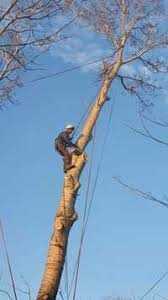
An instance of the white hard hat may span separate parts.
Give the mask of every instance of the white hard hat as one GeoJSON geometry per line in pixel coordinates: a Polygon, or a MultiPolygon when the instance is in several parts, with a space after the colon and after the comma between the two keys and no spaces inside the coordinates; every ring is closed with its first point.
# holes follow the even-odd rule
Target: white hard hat
{"type": "Polygon", "coordinates": [[[76,127],[74,125],[70,124],[69,124],[64,128],[67,129],[74,129],[76,127]]]}

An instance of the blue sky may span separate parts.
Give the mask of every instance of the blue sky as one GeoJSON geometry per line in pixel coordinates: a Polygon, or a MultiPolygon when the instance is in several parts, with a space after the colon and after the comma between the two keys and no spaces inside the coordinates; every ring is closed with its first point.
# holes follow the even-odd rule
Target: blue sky
{"type": "MultiPolygon", "coordinates": [[[[98,161],[102,145],[111,103],[115,101],[105,152],[85,240],[80,271],[77,299],[84,300],[92,300],[105,299],[109,296],[140,297],[162,274],[168,270],[167,257],[168,246],[167,231],[168,225],[167,210],[152,203],[138,198],[124,190],[111,180],[113,176],[120,176],[127,182],[152,193],[161,198],[168,194],[167,181],[167,147],[150,141],[129,131],[125,124],[139,125],[136,109],[136,100],[125,94],[118,83],[114,82],[111,91],[111,100],[103,109],[98,125],[96,139],[97,150],[94,159],[94,172],[98,161]]],[[[15,277],[18,287],[24,288],[24,284],[21,278],[22,275],[31,286],[33,295],[35,295],[39,285],[43,270],[47,249],[48,240],[51,232],[54,215],[58,204],[63,175],[61,158],[54,151],[53,142],[55,137],[66,123],[77,123],[90,100],[95,98],[99,85],[97,73],[89,70],[81,70],[28,85],[17,91],[18,104],[9,106],[0,113],[1,143],[0,155],[1,163],[0,179],[1,183],[1,217],[5,228],[8,246],[15,277]]],[[[84,205],[88,166],[81,179],[82,186],[80,194],[77,200],[76,208],[79,215],[79,219],[72,229],[68,253],[69,274],[72,274],[79,242],[82,216],[84,205]]],[[[62,70],[67,67],[74,57],[65,60],[59,49],[58,56],[56,47],[51,54],[43,59],[43,63],[52,71],[62,70]]],[[[2,274],[2,287],[10,291],[10,281],[2,250],[0,270],[2,274]]],[[[158,114],[167,118],[167,96],[155,99],[158,114]]],[[[148,298],[149,300],[156,292],[167,297],[167,277],[148,298]]],[[[161,134],[166,138],[166,131],[157,130],[157,134],[161,134]]],[[[29,82],[35,75],[29,74],[29,82]]],[[[19,291],[20,299],[26,299],[19,291]]],[[[87,50],[87,60],[91,50],[87,50]]],[[[0,299],[5,300],[4,296],[0,295],[0,299]]],[[[64,290],[64,279],[61,285],[64,290]]]]}

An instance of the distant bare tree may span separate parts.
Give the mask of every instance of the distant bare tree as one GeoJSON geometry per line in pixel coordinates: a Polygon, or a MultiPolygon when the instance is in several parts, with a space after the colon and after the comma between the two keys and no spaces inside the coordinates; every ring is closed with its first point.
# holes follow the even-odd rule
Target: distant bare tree
{"type": "Polygon", "coordinates": [[[34,64],[39,55],[45,51],[47,51],[52,44],[63,38],[60,34],[63,30],[71,21],[67,24],[54,27],[52,25],[52,21],[57,20],[57,17],[71,7],[73,1],[64,0],[6,0],[0,2],[0,109],[6,100],[12,101],[13,93],[16,87],[22,85],[22,78],[23,72],[34,69],[35,68],[34,64]]]}
{"type": "Polygon", "coordinates": [[[101,74],[101,85],[96,98],[92,105],[76,143],[83,153],[79,156],[73,155],[73,163],[75,167],[68,171],[64,179],[63,189],[58,210],[54,222],[53,231],[49,245],[48,255],[40,288],[38,293],[37,300],[55,300],[58,291],[64,265],[68,241],[69,233],[73,224],[77,220],[77,215],[75,209],[76,196],[80,187],[80,176],[86,163],[86,156],[84,152],[92,134],[102,108],[106,102],[110,88],[115,86],[115,79],[119,80],[122,86],[129,94],[134,95],[138,100],[139,114],[142,118],[147,108],[151,106],[151,102],[150,97],[160,88],[154,80],[156,75],[159,76],[168,72],[167,57],[164,52],[162,58],[158,57],[159,49],[163,50],[168,47],[167,15],[162,0],[86,0],[78,12],[78,5],[80,5],[80,1],[74,4],[80,18],[84,22],[90,25],[91,29],[104,36],[110,41],[111,54],[111,58],[104,62],[101,74]],[[133,68],[134,72],[129,72],[130,66],[133,68]]]}

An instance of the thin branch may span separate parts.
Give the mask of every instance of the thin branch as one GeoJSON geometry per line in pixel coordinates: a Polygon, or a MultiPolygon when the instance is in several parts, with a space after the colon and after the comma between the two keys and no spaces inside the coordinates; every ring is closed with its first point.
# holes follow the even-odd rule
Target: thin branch
{"type": "Polygon", "coordinates": [[[2,222],[0,219],[0,232],[1,236],[5,251],[5,254],[7,262],[8,267],[11,280],[14,296],[15,300],[19,300],[18,299],[16,291],[16,287],[14,278],[12,269],[9,256],[7,245],[5,237],[4,229],[3,228],[2,222]]]}
{"type": "Polygon", "coordinates": [[[26,292],[29,298],[29,300],[31,300],[32,299],[31,294],[31,289],[29,284],[22,275],[21,278],[23,280],[24,284],[27,288],[27,292],[26,292]]]}
{"type": "Polygon", "coordinates": [[[146,200],[148,200],[156,203],[167,208],[168,208],[168,202],[163,202],[165,201],[160,200],[155,197],[150,193],[149,192],[145,192],[128,184],[123,181],[118,177],[113,177],[113,180],[118,183],[123,187],[127,189],[128,191],[133,193],[137,196],[146,200]]]}
{"type": "Polygon", "coordinates": [[[146,116],[143,116],[144,119],[156,125],[167,128],[168,126],[168,122],[164,121],[160,121],[152,119],[146,116]]]}
{"type": "Polygon", "coordinates": [[[153,70],[154,72],[161,73],[166,73],[167,75],[168,71],[168,68],[167,61],[162,61],[159,59],[151,61],[150,59],[147,59],[143,57],[139,57],[140,62],[142,62],[144,66],[148,68],[149,70],[153,70]]]}
{"type": "Polygon", "coordinates": [[[168,276],[168,271],[166,272],[157,280],[156,279],[156,283],[155,281],[154,283],[145,293],[141,298],[140,296],[140,300],[143,300],[146,296],[150,294],[153,289],[154,291],[154,288],[158,286],[160,282],[168,276]]]}
{"type": "Polygon", "coordinates": [[[0,18],[0,23],[4,18],[5,20],[5,18],[11,11],[17,3],[18,0],[14,0],[8,8],[0,18]]]}
{"type": "Polygon", "coordinates": [[[155,137],[148,131],[148,133],[146,133],[142,131],[139,129],[137,129],[127,124],[124,125],[133,131],[133,132],[141,135],[158,143],[168,146],[168,142],[166,142],[160,139],[155,137]]]}
{"type": "MultiPolygon", "coordinates": [[[[129,58],[124,60],[123,63],[124,64],[128,64],[138,59],[147,53],[153,50],[154,49],[163,47],[163,46],[162,44],[157,42],[158,43],[150,43],[152,44],[142,49],[135,54],[133,55],[129,58]]],[[[167,43],[163,43],[165,47],[166,44],[167,46],[167,43]]]]}
{"type": "Polygon", "coordinates": [[[4,290],[0,289],[0,293],[1,293],[7,296],[9,300],[13,300],[13,299],[9,293],[10,292],[8,292],[4,290]]]}
{"type": "Polygon", "coordinates": [[[153,300],[155,297],[156,296],[162,299],[163,300],[168,300],[168,298],[166,297],[164,297],[157,293],[157,294],[154,295],[153,300]]]}

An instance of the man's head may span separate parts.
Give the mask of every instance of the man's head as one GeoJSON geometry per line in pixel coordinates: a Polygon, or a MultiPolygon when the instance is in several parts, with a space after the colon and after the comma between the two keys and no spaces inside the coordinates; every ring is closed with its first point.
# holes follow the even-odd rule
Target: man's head
{"type": "Polygon", "coordinates": [[[66,132],[68,132],[70,134],[74,131],[75,127],[73,125],[69,124],[65,127],[66,132]]]}

